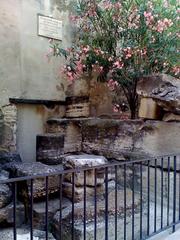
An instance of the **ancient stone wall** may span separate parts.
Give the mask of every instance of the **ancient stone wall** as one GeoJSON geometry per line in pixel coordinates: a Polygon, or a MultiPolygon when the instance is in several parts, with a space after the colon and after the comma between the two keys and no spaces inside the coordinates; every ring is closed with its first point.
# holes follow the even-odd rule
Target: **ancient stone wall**
{"type": "Polygon", "coordinates": [[[0,151],[16,151],[16,142],[17,124],[17,110],[15,106],[10,104],[0,108],[0,151]]]}

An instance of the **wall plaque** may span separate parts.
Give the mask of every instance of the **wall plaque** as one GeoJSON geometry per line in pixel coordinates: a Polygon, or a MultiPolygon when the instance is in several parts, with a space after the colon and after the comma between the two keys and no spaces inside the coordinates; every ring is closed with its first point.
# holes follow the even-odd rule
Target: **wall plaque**
{"type": "Polygon", "coordinates": [[[62,40],[62,21],[49,17],[41,15],[38,15],[38,35],[41,36],[54,39],[61,40],[62,40]]]}

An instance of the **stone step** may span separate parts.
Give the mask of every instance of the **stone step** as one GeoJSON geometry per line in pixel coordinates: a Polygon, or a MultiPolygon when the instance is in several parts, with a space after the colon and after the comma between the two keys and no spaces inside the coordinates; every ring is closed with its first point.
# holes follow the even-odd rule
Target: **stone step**
{"type": "Polygon", "coordinates": [[[60,134],[52,134],[48,133],[50,134],[37,135],[36,142],[36,159],[39,163],[40,162],[50,165],[61,164],[62,162],[62,156],[64,153],[64,134],[58,133],[60,134]]]}

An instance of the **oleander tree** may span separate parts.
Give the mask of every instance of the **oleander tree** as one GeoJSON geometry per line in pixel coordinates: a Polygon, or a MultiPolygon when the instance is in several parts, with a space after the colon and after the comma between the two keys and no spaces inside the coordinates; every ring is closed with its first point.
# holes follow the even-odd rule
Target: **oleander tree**
{"type": "MultiPolygon", "coordinates": [[[[121,88],[127,100],[131,114],[131,118],[135,118],[138,105],[138,97],[136,91],[138,81],[141,77],[152,74],[166,73],[178,77],[180,73],[179,51],[180,37],[179,26],[180,20],[180,7],[176,0],[79,0],[75,9],[75,13],[70,16],[73,25],[76,33],[72,47],[68,49],[62,49],[61,44],[51,41],[51,54],[55,56],[64,56],[66,59],[66,64],[63,68],[63,72],[71,85],[83,74],[86,73],[91,74],[95,71],[98,81],[106,81],[111,91],[115,91],[116,95],[121,88]]],[[[117,102],[114,107],[114,111],[119,112],[119,106],[117,102]]]]}

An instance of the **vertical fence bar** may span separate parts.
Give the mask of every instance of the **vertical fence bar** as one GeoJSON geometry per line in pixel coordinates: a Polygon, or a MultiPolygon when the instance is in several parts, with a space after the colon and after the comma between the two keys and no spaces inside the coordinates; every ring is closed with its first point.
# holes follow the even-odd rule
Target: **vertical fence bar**
{"type": "Polygon", "coordinates": [[[106,167],[105,170],[105,240],[108,240],[108,167],[106,167]]]}
{"type": "Polygon", "coordinates": [[[126,240],[126,220],[127,222],[126,217],[126,164],[124,164],[124,240],[126,240]]]}
{"type": "Polygon", "coordinates": [[[86,171],[84,171],[84,225],[83,223],[84,227],[84,240],[86,240],[86,171]]]}
{"type": "Polygon", "coordinates": [[[94,240],[98,239],[97,238],[97,169],[95,169],[94,182],[94,187],[95,185],[94,192],[94,240]]]}
{"type": "Polygon", "coordinates": [[[154,185],[154,234],[157,230],[157,159],[155,159],[155,166],[154,175],[155,173],[154,180],[155,178],[154,185]]]}
{"type": "Polygon", "coordinates": [[[45,226],[46,236],[46,240],[48,240],[48,191],[49,193],[48,188],[48,177],[46,177],[45,181],[46,195],[46,206],[44,207],[46,207],[45,211],[46,209],[45,220],[45,226]]]}
{"type": "Polygon", "coordinates": [[[115,167],[115,240],[117,240],[117,164],[115,167]]]}
{"type": "Polygon", "coordinates": [[[71,228],[72,226],[71,230],[72,240],[74,240],[74,209],[75,195],[75,174],[73,171],[72,176],[72,216],[71,217],[72,223],[71,228]]]}
{"type": "Polygon", "coordinates": [[[148,169],[147,176],[148,174],[147,179],[147,202],[148,200],[147,209],[147,236],[149,236],[150,230],[149,231],[150,221],[150,161],[148,161],[148,169]]]}
{"type": "Polygon", "coordinates": [[[62,240],[62,173],[59,177],[59,239],[62,240]]]}
{"type": "Polygon", "coordinates": [[[142,180],[142,161],[140,164],[140,240],[142,239],[142,218],[143,204],[142,206],[143,202],[141,201],[143,201],[142,190],[143,186],[142,183],[143,185],[142,180]]]}
{"type": "Polygon", "coordinates": [[[134,174],[134,162],[132,165],[132,240],[134,240],[134,202],[135,198],[134,193],[134,186],[135,188],[134,183],[134,177],[135,179],[134,174]]]}
{"type": "Polygon", "coordinates": [[[164,160],[165,159],[161,158],[161,229],[163,229],[163,179],[164,181],[163,176],[163,162],[164,160]]]}
{"type": "Polygon", "coordinates": [[[170,204],[170,157],[168,157],[168,183],[166,184],[168,184],[167,188],[168,186],[167,193],[167,226],[169,226],[169,218],[170,204]]]}
{"type": "Polygon", "coordinates": [[[15,181],[13,184],[13,234],[14,240],[17,240],[17,233],[16,218],[16,211],[17,199],[16,201],[17,193],[17,184],[15,181]]]}
{"type": "Polygon", "coordinates": [[[30,184],[31,199],[30,202],[31,202],[30,205],[30,240],[33,240],[33,179],[31,179],[30,184]]]}
{"type": "Polygon", "coordinates": [[[173,230],[172,228],[173,232],[175,232],[175,228],[176,216],[176,156],[174,156],[174,179],[173,194],[173,230]]]}

